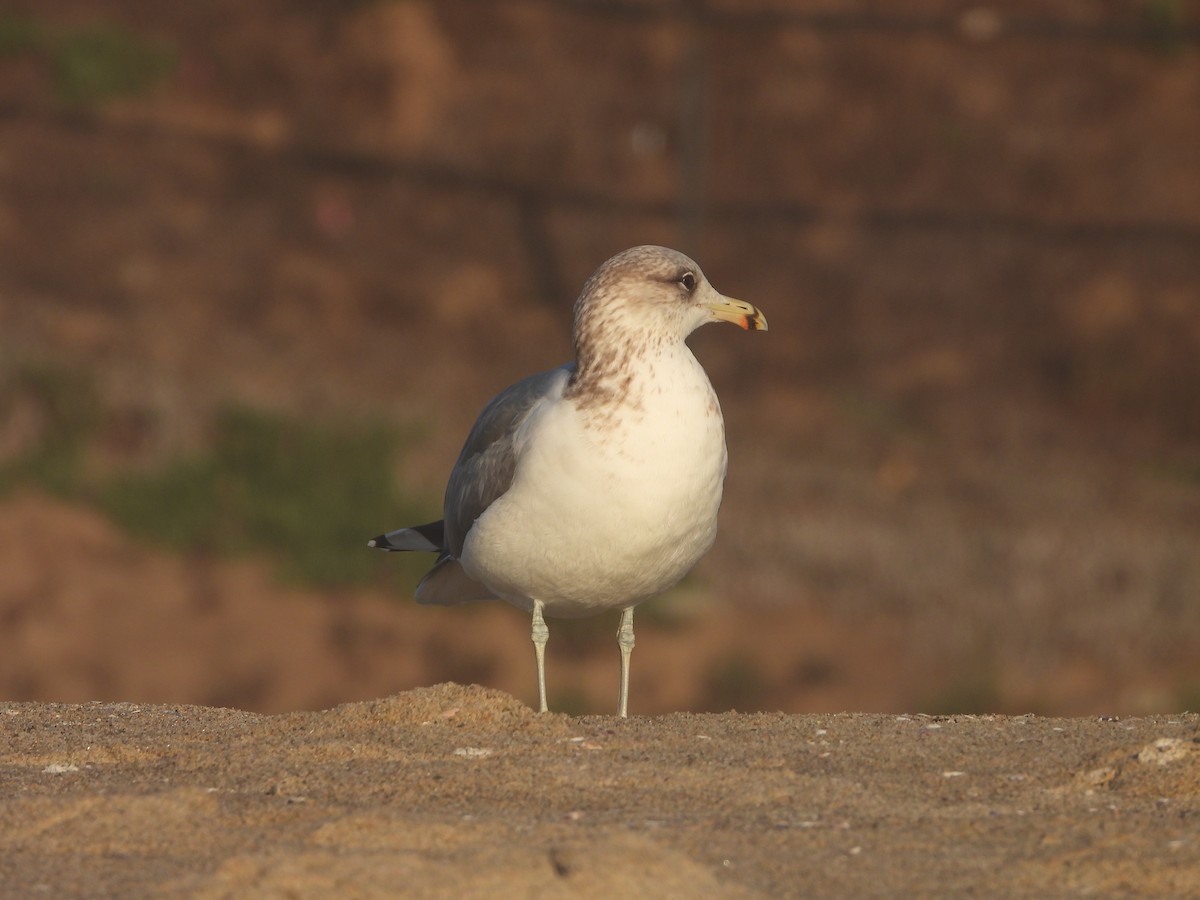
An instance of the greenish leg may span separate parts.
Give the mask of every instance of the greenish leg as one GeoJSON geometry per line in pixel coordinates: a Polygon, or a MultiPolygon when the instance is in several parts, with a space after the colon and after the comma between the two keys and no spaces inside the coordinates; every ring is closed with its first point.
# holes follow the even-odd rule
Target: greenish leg
{"type": "Polygon", "coordinates": [[[545,676],[545,647],[549,636],[549,632],[543,616],[543,602],[535,600],[533,605],[532,618],[531,637],[535,650],[539,697],[539,711],[544,713],[548,711],[545,676]]]}
{"type": "Polygon", "coordinates": [[[635,645],[633,626],[633,606],[623,610],[617,635],[621,656],[621,662],[620,685],[618,703],[618,716],[627,718],[627,711],[629,680],[629,673],[631,653],[635,645]]]}

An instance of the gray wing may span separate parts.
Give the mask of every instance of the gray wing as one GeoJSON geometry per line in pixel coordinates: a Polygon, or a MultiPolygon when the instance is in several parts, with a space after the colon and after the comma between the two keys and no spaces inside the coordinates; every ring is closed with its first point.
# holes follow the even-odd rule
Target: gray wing
{"type": "Polygon", "coordinates": [[[472,427],[449,479],[444,502],[445,549],[454,557],[460,557],[467,533],[479,516],[511,486],[516,466],[513,438],[515,433],[539,400],[562,392],[574,369],[573,363],[528,377],[507,388],[490,401],[472,427]]]}

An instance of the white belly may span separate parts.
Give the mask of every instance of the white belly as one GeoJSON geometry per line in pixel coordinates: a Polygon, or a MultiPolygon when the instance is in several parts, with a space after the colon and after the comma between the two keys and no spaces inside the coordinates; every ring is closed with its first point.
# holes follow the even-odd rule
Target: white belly
{"type": "Polygon", "coordinates": [[[676,366],[670,381],[656,379],[637,393],[639,406],[581,410],[571,401],[558,400],[530,417],[512,487],[480,516],[468,534],[460,561],[468,573],[514,605],[529,609],[534,599],[543,601],[547,614],[571,618],[634,605],[671,587],[691,569],[714,541],[726,463],[723,424],[715,395],[701,367],[685,349],[690,365],[676,366]]]}

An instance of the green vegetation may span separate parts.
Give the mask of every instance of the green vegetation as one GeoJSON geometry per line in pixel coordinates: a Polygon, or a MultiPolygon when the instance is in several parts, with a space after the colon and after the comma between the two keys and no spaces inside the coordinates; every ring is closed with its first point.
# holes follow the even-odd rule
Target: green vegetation
{"type": "Polygon", "coordinates": [[[308,425],[245,409],[233,409],[220,416],[215,443],[210,454],[177,461],[155,473],[125,475],[111,481],[98,493],[101,506],[125,529],[180,549],[191,548],[222,554],[268,552],[280,558],[285,575],[301,581],[337,585],[370,580],[379,572],[378,555],[365,550],[366,539],[389,525],[413,518],[391,486],[390,469],[400,436],[387,427],[341,428],[308,425]]]}
{"type": "Polygon", "coordinates": [[[942,691],[921,707],[922,711],[934,715],[982,714],[1002,712],[1002,706],[998,681],[993,666],[982,664],[974,668],[958,673],[957,679],[947,684],[942,691]]]}
{"type": "Polygon", "coordinates": [[[1200,485],[1200,459],[1174,458],[1150,460],[1140,465],[1140,471],[1150,477],[1163,482],[1187,485],[1200,485]]]}
{"type": "Polygon", "coordinates": [[[261,553],[277,558],[283,575],[298,582],[333,585],[402,578],[407,586],[431,560],[422,554],[405,564],[366,547],[366,540],[378,532],[421,518],[421,510],[397,495],[391,474],[397,455],[414,433],[378,424],[311,424],[243,408],[230,408],[217,418],[211,450],[171,462],[153,471],[88,477],[84,457],[106,415],[92,381],[85,374],[33,365],[10,375],[0,386],[0,492],[28,483],[67,498],[97,505],[128,532],[175,549],[224,555],[261,553]]]}
{"type": "Polygon", "coordinates": [[[1186,19],[1183,0],[1145,0],[1143,7],[1143,15],[1147,24],[1148,36],[1151,43],[1159,53],[1168,56],[1180,56],[1187,43],[1186,19]]]}
{"type": "Polygon", "coordinates": [[[837,407],[848,416],[865,427],[884,434],[915,436],[920,434],[919,426],[899,402],[879,393],[846,391],[836,395],[837,407]]]}
{"type": "Polygon", "coordinates": [[[1200,682],[1192,681],[1184,684],[1178,690],[1175,708],[1185,712],[1200,712],[1200,682]]]}
{"type": "Polygon", "coordinates": [[[6,15],[0,15],[0,57],[14,56],[27,51],[36,50],[41,44],[43,40],[43,31],[33,20],[22,17],[6,15]]]}
{"type": "Polygon", "coordinates": [[[86,441],[99,422],[99,405],[93,382],[82,373],[44,365],[32,365],[19,370],[0,386],[0,422],[10,441],[0,458],[0,492],[19,482],[32,482],[57,495],[71,494],[78,489],[86,441]]]}
{"type": "Polygon", "coordinates": [[[711,711],[743,711],[760,709],[768,692],[767,680],[752,657],[742,652],[736,652],[715,661],[709,666],[705,676],[705,707],[711,711]]]}
{"type": "Polygon", "coordinates": [[[96,105],[116,98],[143,93],[174,73],[178,63],[178,54],[174,49],[116,25],[99,23],[73,28],[56,29],[26,17],[0,15],[0,56],[32,54],[43,60],[52,75],[55,94],[65,103],[76,106],[96,105]]]}
{"type": "Polygon", "coordinates": [[[102,25],[65,32],[55,41],[53,52],[56,88],[60,98],[69,103],[80,105],[96,104],[118,97],[142,93],[173,73],[177,64],[176,54],[172,50],[116,27],[102,25]]]}
{"type": "MultiPolygon", "coordinates": [[[[580,716],[612,713],[610,709],[596,710],[591,708],[586,691],[578,685],[571,685],[564,688],[551,690],[548,700],[548,706],[553,712],[575,717],[580,716]]],[[[616,689],[614,684],[613,703],[615,708],[616,689]]]]}

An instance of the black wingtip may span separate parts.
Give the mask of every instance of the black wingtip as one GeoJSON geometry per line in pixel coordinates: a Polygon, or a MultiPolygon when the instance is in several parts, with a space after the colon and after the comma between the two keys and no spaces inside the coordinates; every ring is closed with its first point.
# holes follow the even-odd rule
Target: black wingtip
{"type": "Polygon", "coordinates": [[[394,548],[390,543],[385,534],[380,534],[367,542],[367,546],[371,548],[381,549],[387,551],[393,550],[394,548]]]}

